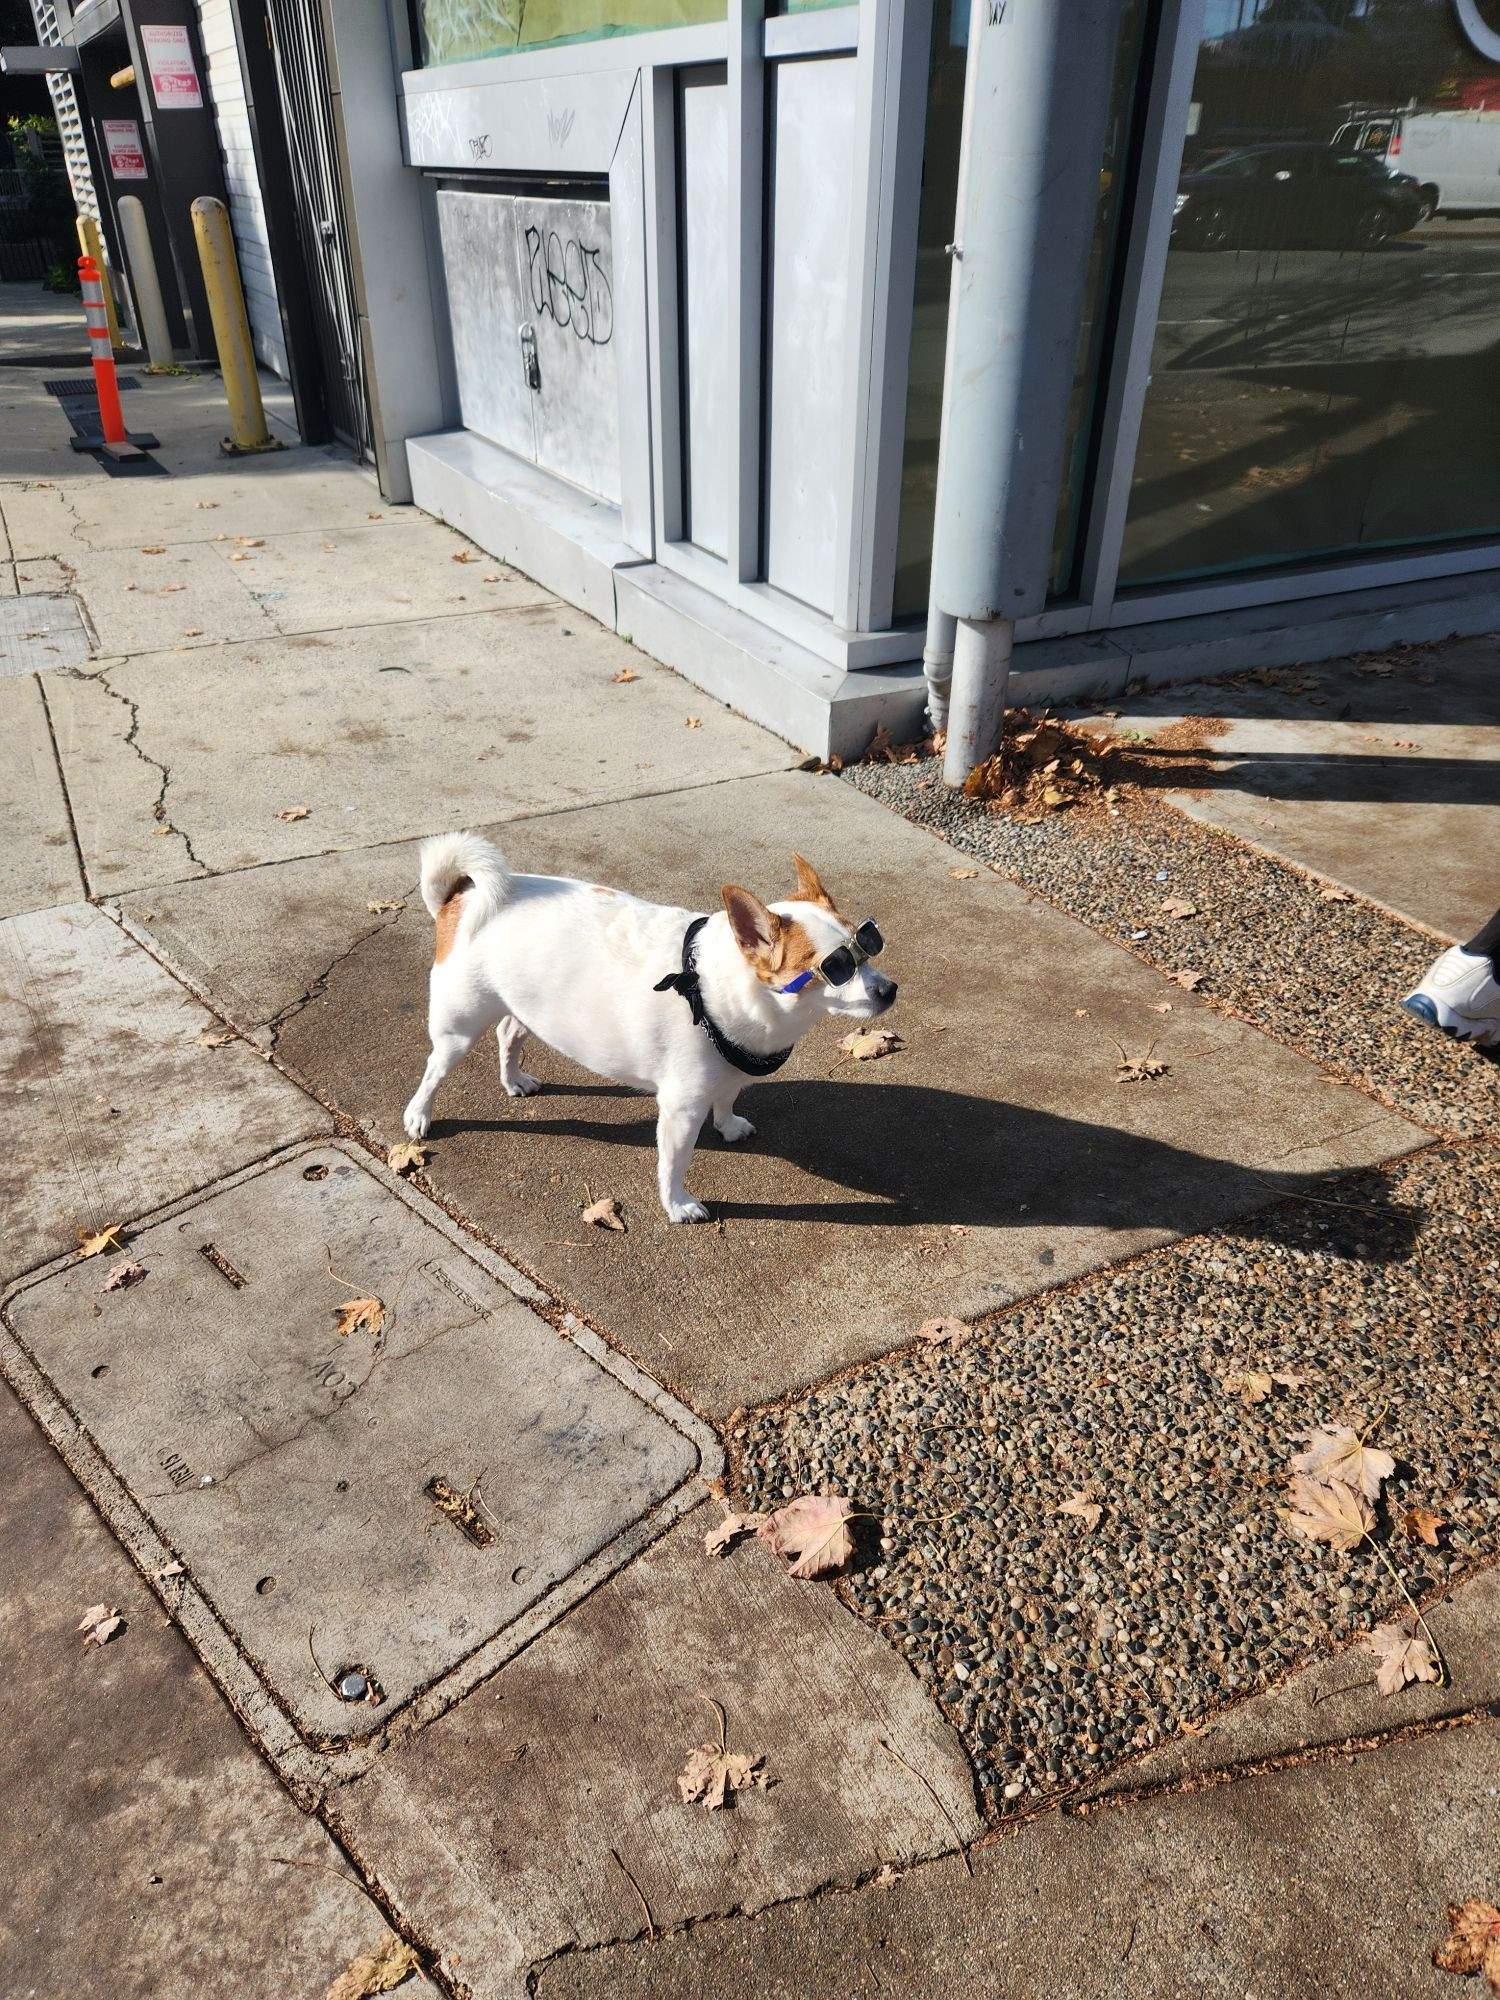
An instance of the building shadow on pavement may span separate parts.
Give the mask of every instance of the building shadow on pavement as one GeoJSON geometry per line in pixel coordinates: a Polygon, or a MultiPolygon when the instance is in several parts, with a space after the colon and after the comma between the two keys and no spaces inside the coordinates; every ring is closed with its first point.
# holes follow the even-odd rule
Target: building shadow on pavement
{"type": "MultiPolygon", "coordinates": [[[[1356,1199],[1325,1173],[1271,1172],[1182,1148],[1155,1138],[1002,1101],[921,1086],[812,1079],[742,1093],[738,1108],[756,1124],[756,1135],[741,1152],[762,1162],[750,1179],[778,1180],[782,1162],[798,1174],[795,1198],[709,1199],[715,1219],[846,1226],[1164,1230],[1190,1235],[1235,1217],[1240,1228],[1289,1240],[1285,1201],[1310,1203],[1306,1239],[1319,1252],[1384,1263],[1409,1255],[1423,1218],[1420,1211],[1389,1201],[1381,1175],[1365,1175],[1356,1199]],[[804,1175],[827,1184],[827,1194],[807,1195],[804,1175]]],[[[506,1119],[434,1121],[434,1139],[463,1130],[570,1139],[652,1150],[655,1145],[655,1108],[643,1097],[637,1118],[589,1117],[587,1102],[635,1095],[617,1086],[551,1085],[531,1105],[525,1125],[506,1119]],[[574,1100],[582,1116],[548,1108],[560,1098],[574,1100]]],[[[725,1150],[707,1125],[698,1150],[725,1150]]]]}

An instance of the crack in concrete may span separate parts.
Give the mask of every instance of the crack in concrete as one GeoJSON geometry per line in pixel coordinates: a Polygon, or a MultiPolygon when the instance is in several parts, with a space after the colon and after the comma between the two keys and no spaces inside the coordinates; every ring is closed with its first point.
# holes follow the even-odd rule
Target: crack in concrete
{"type": "Polygon", "coordinates": [[[69,836],[85,897],[92,902],[94,895],[79,837],[73,804],[60,752],[55,723],[47,695],[44,676],[39,672],[33,676],[37,686],[63,801],[69,836]]]}
{"type": "Polygon", "coordinates": [[[160,774],[160,781],[152,809],[154,820],[172,836],[181,840],[190,863],[204,874],[214,873],[195,851],[190,836],[170,819],[166,802],[171,776],[170,766],[144,749],[139,740],[141,721],[139,703],[112,685],[106,671],[101,669],[90,675],[78,677],[95,680],[114,699],[125,706],[130,716],[130,726],[122,741],[142,762],[160,774]]]}
{"type": "MultiPolygon", "coordinates": [[[[320,998],[326,991],[327,983],[337,970],[365,944],[395,923],[402,912],[396,911],[385,914],[334,956],[324,968],[314,976],[302,993],[270,1017],[261,1027],[271,1035],[270,1047],[274,1049],[279,1041],[281,1029],[315,999],[320,998]]],[[[416,895],[415,888],[407,894],[416,895]]]]}

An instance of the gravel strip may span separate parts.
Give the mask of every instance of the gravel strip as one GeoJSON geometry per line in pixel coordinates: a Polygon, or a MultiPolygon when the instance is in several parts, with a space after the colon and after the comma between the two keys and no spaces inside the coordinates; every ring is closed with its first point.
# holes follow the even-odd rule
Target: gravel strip
{"type": "Polygon", "coordinates": [[[935,759],[908,764],[854,766],[843,774],[848,782],[1049,900],[1167,974],[1184,968],[1206,974],[1200,996],[1239,1016],[1437,1133],[1470,1136],[1500,1127],[1500,1068],[1417,1023],[1394,1003],[1415,984],[1439,949],[1391,915],[1358,901],[1324,901],[1317,881],[1159,803],[1118,817],[1065,812],[1025,825],[943,788],[935,759]],[[1200,913],[1186,922],[1164,919],[1160,905],[1167,894],[1192,901],[1200,913]]]}
{"type": "Polygon", "coordinates": [[[1399,1460],[1380,1512],[1387,1551],[1418,1600],[1429,1599],[1500,1550],[1500,1479],[1493,1439],[1500,1301],[1500,1149],[1461,1145],[1328,1185],[1326,1196],[1277,1206],[1247,1230],[1232,1226],[1015,1307],[956,1347],[907,1351],[740,1421],[731,1431],[737,1501],[771,1507],[797,1491],[839,1490],[880,1521],[880,1547],[838,1587],[903,1653],[966,1740],[989,1812],[1027,1807],[1159,1741],[1230,1698],[1247,1695],[1405,1608],[1386,1570],[1367,1548],[1342,1556],[1295,1539],[1275,1511],[1298,1436],[1325,1419],[1366,1429],[1399,1460]],[[1246,1364],[1300,1374],[1304,1385],[1249,1408],[1218,1378],[1246,1364]],[[1437,1550],[1406,1541],[1398,1525],[1406,1507],[1421,1504],[1450,1518],[1437,1550]],[[1103,1501],[1103,1519],[1093,1532],[1056,1510],[1081,1490],[1103,1501]]]}

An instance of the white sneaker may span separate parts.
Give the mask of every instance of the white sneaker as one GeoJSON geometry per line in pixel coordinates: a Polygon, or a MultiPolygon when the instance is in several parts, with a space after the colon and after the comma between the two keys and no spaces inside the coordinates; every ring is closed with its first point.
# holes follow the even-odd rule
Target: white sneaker
{"type": "Polygon", "coordinates": [[[1452,1038],[1473,1043],[1482,1048],[1500,1048],[1500,982],[1496,979],[1494,966],[1488,956],[1474,955],[1455,945],[1439,957],[1416,988],[1400,1003],[1405,1009],[1452,1038]]]}

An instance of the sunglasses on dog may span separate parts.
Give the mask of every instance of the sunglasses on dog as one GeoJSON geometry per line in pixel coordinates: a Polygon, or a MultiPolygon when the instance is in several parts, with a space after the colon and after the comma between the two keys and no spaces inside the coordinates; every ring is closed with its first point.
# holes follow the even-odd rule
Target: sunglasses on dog
{"type": "Polygon", "coordinates": [[[859,966],[880,953],[884,944],[883,935],[873,920],[865,920],[859,924],[848,941],[830,952],[813,968],[802,973],[779,990],[785,993],[799,993],[815,976],[836,989],[852,979],[859,966]]]}

